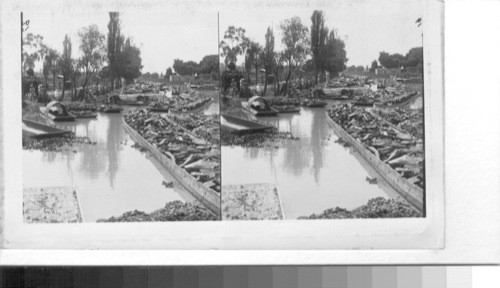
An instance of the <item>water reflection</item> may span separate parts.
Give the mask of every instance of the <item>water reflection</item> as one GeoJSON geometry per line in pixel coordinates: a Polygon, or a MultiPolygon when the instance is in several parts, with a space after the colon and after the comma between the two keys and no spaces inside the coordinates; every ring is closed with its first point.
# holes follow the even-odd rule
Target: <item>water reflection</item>
{"type": "Polygon", "coordinates": [[[217,91],[200,91],[200,93],[206,97],[212,97],[213,101],[202,110],[203,115],[218,115],[220,106],[219,101],[219,92],[217,91]]]}
{"type": "Polygon", "coordinates": [[[108,159],[108,170],[110,186],[114,187],[113,183],[117,173],[119,165],[119,160],[120,150],[122,150],[123,132],[121,118],[115,117],[110,117],[109,120],[108,130],[107,135],[106,148],[108,159]]]}
{"type": "Polygon", "coordinates": [[[222,147],[222,177],[224,184],[261,183],[263,182],[276,183],[279,190],[287,219],[294,219],[298,217],[321,212],[326,209],[338,206],[349,209],[354,208],[366,203],[369,199],[376,197],[391,197],[396,194],[359,155],[335,142],[338,139],[326,122],[326,112],[324,108],[302,108],[300,114],[289,114],[278,117],[258,119],[273,125],[283,132],[290,132],[295,136],[301,137],[298,141],[287,140],[281,143],[279,150],[272,146],[261,148],[222,147]],[[365,180],[366,176],[379,177],[379,185],[372,185],[365,180]]]}
{"type": "Polygon", "coordinates": [[[319,183],[320,171],[323,166],[323,160],[324,156],[323,152],[324,140],[327,136],[328,132],[322,124],[322,123],[326,122],[326,115],[323,113],[312,113],[313,120],[311,121],[311,125],[310,129],[311,133],[310,143],[310,147],[312,147],[312,172],[314,176],[316,183],[319,183]]]}
{"type": "Polygon", "coordinates": [[[423,107],[423,97],[418,97],[409,105],[411,109],[418,109],[423,107]]]}
{"type": "Polygon", "coordinates": [[[99,113],[98,118],[94,120],[79,120],[73,123],[59,124],[72,131],[78,136],[86,136],[97,143],[93,145],[79,145],[67,151],[57,152],[23,151],[23,186],[28,187],[57,186],[72,186],[77,187],[84,217],[87,222],[93,222],[100,218],[106,218],[120,215],[125,212],[137,209],[143,211],[150,212],[164,206],[166,202],[175,200],[194,201],[193,197],[156,161],[132,147],[133,142],[122,126],[121,114],[109,114],[99,113]],[[174,182],[174,188],[167,188],[162,185],[163,180],[174,182]]]}

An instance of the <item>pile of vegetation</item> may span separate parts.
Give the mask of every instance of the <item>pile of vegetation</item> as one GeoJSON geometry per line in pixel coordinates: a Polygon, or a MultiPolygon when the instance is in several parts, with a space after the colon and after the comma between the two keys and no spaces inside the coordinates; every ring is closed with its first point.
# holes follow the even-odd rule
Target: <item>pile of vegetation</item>
{"type": "Polygon", "coordinates": [[[298,140],[299,138],[294,136],[289,132],[279,132],[278,129],[274,127],[265,131],[253,133],[242,133],[232,132],[225,129],[221,129],[221,141],[222,145],[229,146],[237,146],[248,147],[261,148],[277,142],[281,140],[298,140]]]}
{"type": "Polygon", "coordinates": [[[95,103],[77,102],[66,102],[68,103],[64,103],[68,111],[72,112],[77,111],[95,111],[97,110],[97,106],[95,103]]]}
{"type": "MultiPolygon", "coordinates": [[[[67,151],[71,150],[71,147],[78,144],[94,145],[97,143],[92,141],[87,137],[82,137],[76,136],[72,133],[60,136],[48,138],[43,138],[39,139],[30,137],[23,137],[22,142],[22,146],[24,150],[39,150],[47,152],[56,152],[67,151]]],[[[76,153],[76,150],[73,151],[76,153]]]]}
{"type": "Polygon", "coordinates": [[[423,118],[419,118],[418,111],[412,112],[410,118],[410,113],[403,109],[395,109],[384,112],[383,117],[386,121],[382,121],[376,114],[354,106],[350,104],[341,104],[331,107],[327,112],[329,117],[338,124],[351,136],[382,161],[386,163],[403,177],[415,185],[423,189],[424,187],[424,161],[423,138],[416,138],[423,135],[423,130],[419,127],[423,127],[423,118]],[[406,122],[399,122],[410,119],[410,123],[406,122]],[[401,123],[396,126],[391,123],[401,123]]]}
{"type": "Polygon", "coordinates": [[[352,210],[348,210],[343,208],[337,207],[328,209],[319,214],[313,214],[309,216],[302,216],[297,219],[335,219],[358,218],[401,218],[420,217],[421,215],[407,203],[399,199],[386,199],[382,197],[378,197],[369,200],[368,203],[352,210]]]}
{"type": "Polygon", "coordinates": [[[220,220],[217,216],[197,202],[188,202],[184,203],[178,200],[170,202],[167,202],[164,208],[159,209],[148,214],[142,211],[135,210],[126,212],[120,216],[107,219],[100,219],[96,222],[151,222],[174,221],[207,221],[220,220]]]}
{"type": "Polygon", "coordinates": [[[172,160],[173,162],[192,176],[198,181],[213,190],[219,192],[220,190],[220,152],[219,145],[194,136],[179,125],[171,122],[164,116],[150,112],[145,109],[136,109],[129,112],[122,117],[127,124],[161,153],[172,160]]]}

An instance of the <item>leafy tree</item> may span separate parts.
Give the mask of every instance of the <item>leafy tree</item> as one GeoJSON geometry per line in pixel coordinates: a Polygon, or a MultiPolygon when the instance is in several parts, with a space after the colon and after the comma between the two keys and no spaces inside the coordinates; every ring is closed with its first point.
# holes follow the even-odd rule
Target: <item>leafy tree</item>
{"type": "Polygon", "coordinates": [[[35,66],[35,61],[39,61],[44,59],[46,54],[47,54],[48,48],[43,42],[43,37],[40,35],[31,33],[27,33],[26,37],[24,38],[22,43],[23,47],[22,60],[23,72],[30,68],[33,69],[35,66]]]}
{"type": "Polygon", "coordinates": [[[268,27],[265,37],[265,45],[262,51],[260,56],[263,67],[265,71],[265,78],[264,95],[266,94],[267,90],[268,80],[268,76],[271,72],[273,69],[275,55],[274,46],[274,42],[275,40],[273,32],[271,28],[272,27],[268,27]]]}
{"type": "Polygon", "coordinates": [[[172,68],[170,67],[168,68],[167,69],[165,75],[165,76],[168,80],[173,73],[172,68]]]}
{"type": "Polygon", "coordinates": [[[371,62],[370,72],[376,72],[374,71],[378,68],[378,64],[377,60],[373,60],[372,64],[371,62]]]}
{"type": "Polygon", "coordinates": [[[236,69],[236,64],[233,62],[229,62],[231,63],[227,64],[227,68],[232,71],[235,71],[236,69]]]}
{"type": "Polygon", "coordinates": [[[229,26],[227,30],[225,31],[223,39],[218,46],[221,48],[221,56],[225,58],[224,62],[226,66],[231,62],[235,64],[237,63],[237,56],[245,53],[249,43],[248,39],[245,35],[246,30],[240,27],[237,28],[233,26],[229,26]]]}
{"type": "Polygon", "coordinates": [[[186,71],[185,68],[184,61],[179,59],[174,59],[173,68],[177,74],[182,75],[187,75],[188,73],[187,69],[186,71]]]}
{"type": "Polygon", "coordinates": [[[250,79],[250,72],[253,67],[255,70],[255,78],[257,82],[258,80],[258,71],[260,67],[261,63],[260,55],[262,50],[262,48],[260,44],[256,42],[252,41],[249,41],[248,48],[246,52],[245,62],[245,66],[247,73],[248,79],[250,79]]]}
{"type": "Polygon", "coordinates": [[[330,77],[338,76],[338,74],[346,69],[346,64],[347,60],[344,41],[335,37],[335,32],[333,29],[329,34],[327,41],[325,56],[326,57],[325,62],[325,69],[330,73],[330,77]]]}
{"type": "Polygon", "coordinates": [[[84,81],[82,85],[82,88],[85,94],[87,84],[92,77],[102,68],[104,60],[106,59],[106,49],[104,44],[105,36],[99,32],[97,25],[93,24],[89,26],[82,28],[78,33],[80,40],[80,51],[82,52],[82,56],[80,59],[80,67],[82,68],[83,72],[84,81]]]}
{"type": "Polygon", "coordinates": [[[99,72],[98,74],[101,79],[111,78],[110,73],[110,71],[109,66],[104,66],[99,72]]]}
{"type": "Polygon", "coordinates": [[[383,67],[391,69],[394,68],[399,68],[403,66],[406,66],[406,60],[404,56],[400,54],[390,54],[386,52],[380,52],[378,61],[383,67]]]}
{"type": "Polygon", "coordinates": [[[70,78],[72,71],[72,45],[71,40],[68,34],[66,34],[63,43],[63,52],[61,56],[60,60],[58,63],[59,65],[58,69],[61,73],[63,77],[62,94],[61,99],[64,99],[65,91],[65,84],[70,78]]]}
{"type": "MultiPolygon", "coordinates": [[[[54,49],[50,48],[47,53],[45,57],[44,66],[44,77],[49,71],[52,75],[53,79],[53,88],[55,91],[56,87],[56,79],[58,71],[59,66],[57,64],[60,58],[59,53],[54,49]]],[[[47,85],[47,80],[46,83],[47,85]]]]}
{"type": "Polygon", "coordinates": [[[305,72],[315,72],[315,68],[314,66],[313,59],[308,59],[304,64],[302,68],[305,72]]]}
{"type": "Polygon", "coordinates": [[[154,79],[159,79],[159,74],[155,72],[153,73],[151,73],[151,78],[154,79]]]}
{"type": "Polygon", "coordinates": [[[219,68],[218,55],[208,55],[203,57],[198,66],[199,72],[202,74],[213,74],[217,73],[219,68]]]}
{"type": "Polygon", "coordinates": [[[421,47],[414,47],[416,48],[411,48],[405,57],[407,67],[422,67],[423,65],[423,48],[421,47]]]}
{"type": "Polygon", "coordinates": [[[282,72],[283,74],[285,63],[286,61],[284,52],[275,52],[274,55],[272,69],[274,78],[275,90],[275,95],[278,96],[282,94],[281,91],[282,87],[280,87],[280,81],[282,72]]]}
{"type": "Polygon", "coordinates": [[[110,17],[108,25],[107,46],[107,55],[109,63],[109,75],[111,79],[111,89],[114,89],[115,81],[118,76],[119,78],[120,60],[124,39],[120,32],[120,21],[118,12],[109,12],[109,17],[110,17]]]}
{"type": "Polygon", "coordinates": [[[282,57],[287,67],[287,71],[285,79],[285,90],[288,90],[288,83],[296,68],[302,65],[310,51],[310,41],[307,27],[303,25],[299,17],[295,16],[282,22],[280,26],[283,35],[282,42],[285,48],[283,52],[282,57]]]}
{"type": "Polygon", "coordinates": [[[132,83],[134,79],[138,78],[141,74],[141,69],[143,68],[142,63],[142,59],[140,55],[140,49],[133,44],[128,37],[123,47],[120,59],[119,76],[124,78],[127,84],[132,83]]]}
{"type": "Polygon", "coordinates": [[[347,66],[346,71],[350,73],[354,73],[356,69],[356,66],[354,65],[352,65],[348,67],[347,66]]]}
{"type": "Polygon", "coordinates": [[[311,28],[311,50],[313,59],[312,63],[314,67],[316,85],[318,82],[318,76],[320,72],[327,70],[326,64],[326,60],[327,56],[326,54],[328,33],[328,28],[324,25],[325,19],[324,12],[322,11],[315,10],[312,15],[311,18],[312,23],[311,28]]]}
{"type": "Polygon", "coordinates": [[[176,72],[180,75],[184,76],[188,75],[192,75],[198,72],[199,70],[199,66],[197,62],[191,61],[185,62],[179,59],[175,59],[174,62],[173,67],[176,72]]]}
{"type": "Polygon", "coordinates": [[[50,71],[45,61],[43,63],[43,69],[42,71],[45,83],[45,86],[49,85],[48,84],[48,77],[50,73],[50,71]]]}
{"type": "Polygon", "coordinates": [[[80,66],[80,64],[78,60],[72,59],[71,64],[70,80],[71,80],[73,89],[73,97],[75,98],[77,95],[77,82],[81,75],[80,66]]]}

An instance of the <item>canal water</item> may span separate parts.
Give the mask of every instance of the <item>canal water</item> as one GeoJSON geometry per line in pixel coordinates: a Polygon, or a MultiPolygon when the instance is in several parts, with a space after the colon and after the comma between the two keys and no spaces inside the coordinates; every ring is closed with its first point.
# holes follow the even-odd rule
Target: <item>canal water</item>
{"type": "Polygon", "coordinates": [[[211,97],[214,99],[213,100],[206,108],[202,109],[204,115],[218,115],[220,110],[219,98],[219,92],[217,91],[201,91],[205,97],[211,97]]]}
{"type": "Polygon", "coordinates": [[[351,148],[346,148],[335,142],[338,138],[329,126],[325,108],[301,108],[300,114],[282,114],[278,117],[264,118],[258,119],[273,125],[283,132],[290,132],[300,140],[286,140],[280,147],[250,148],[222,146],[222,180],[223,184],[270,183],[277,184],[281,198],[286,218],[291,219],[320,213],[326,209],[337,207],[352,209],[364,204],[370,199],[377,197],[391,198],[397,197],[397,193],[382,179],[360,155],[351,148]],[[366,176],[378,178],[378,184],[369,184],[366,180],[366,176]]]}
{"type": "Polygon", "coordinates": [[[418,109],[423,107],[423,97],[419,96],[421,97],[418,97],[413,101],[409,104],[409,108],[412,109],[418,109]]]}
{"type": "MultiPolygon", "coordinates": [[[[176,200],[187,201],[195,200],[153,157],[141,152],[132,146],[134,143],[122,126],[122,115],[99,113],[97,119],[87,120],[78,120],[73,123],[68,122],[57,124],[74,132],[78,136],[86,136],[98,143],[94,145],[83,145],[66,152],[47,152],[23,150],[23,187],[61,186],[72,186],[77,188],[78,194],[84,217],[86,222],[94,222],[101,218],[108,218],[112,216],[119,216],[125,212],[136,210],[150,212],[163,207],[167,202],[176,200]],[[167,188],[161,184],[164,180],[174,182],[174,188],[167,188]]],[[[127,108],[124,112],[135,108],[127,108]]]]}

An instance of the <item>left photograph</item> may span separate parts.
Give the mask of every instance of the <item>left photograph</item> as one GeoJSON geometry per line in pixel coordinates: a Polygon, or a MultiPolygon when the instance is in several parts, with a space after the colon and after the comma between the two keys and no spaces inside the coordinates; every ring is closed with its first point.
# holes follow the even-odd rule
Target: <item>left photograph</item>
{"type": "Polygon", "coordinates": [[[198,12],[186,22],[186,15],[173,10],[165,11],[144,10],[131,12],[73,13],[58,13],[48,11],[21,13],[22,48],[22,84],[22,123],[23,215],[24,223],[139,222],[178,221],[211,221],[220,219],[220,175],[219,68],[216,14],[198,12]]]}

